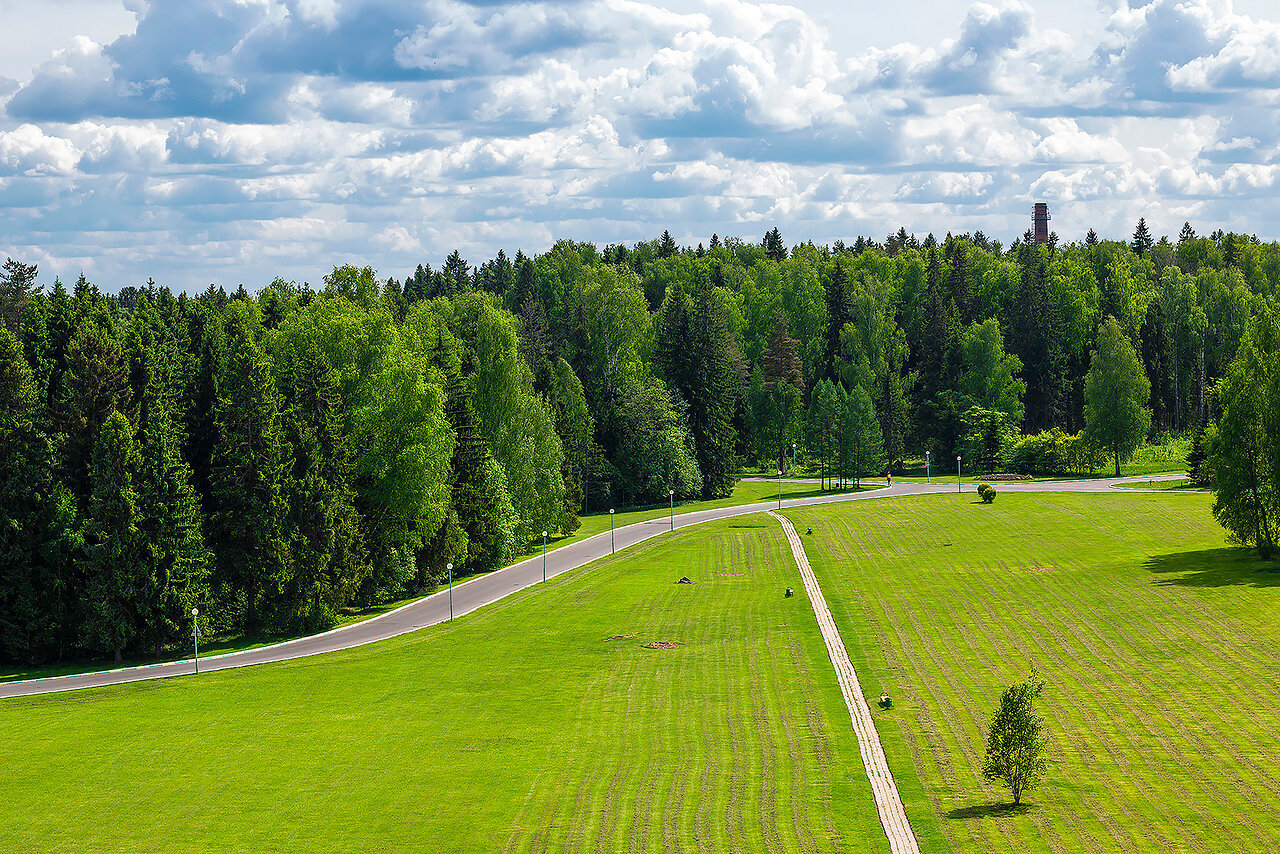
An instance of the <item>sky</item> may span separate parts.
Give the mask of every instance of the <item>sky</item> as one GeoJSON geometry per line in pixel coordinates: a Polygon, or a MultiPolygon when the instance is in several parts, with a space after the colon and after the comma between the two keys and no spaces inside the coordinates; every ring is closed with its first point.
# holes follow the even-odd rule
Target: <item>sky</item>
{"type": "Polygon", "coordinates": [[[419,263],[438,265],[454,247],[473,263],[505,251],[542,252],[558,239],[630,243],[670,232],[683,244],[707,243],[713,233],[757,241],[775,225],[789,242],[880,238],[902,226],[919,235],[981,230],[1007,243],[1028,229],[1033,201],[1048,201],[1061,239],[1078,241],[1091,226],[1105,237],[1124,237],[1144,215],[1156,234],[1176,235],[1185,220],[1203,234],[1218,228],[1280,238],[1280,5],[1270,0],[1036,0],[758,3],[747,0],[550,0],[516,3],[444,0],[0,0],[0,254],[40,265],[42,283],[85,275],[107,292],[153,280],[177,289],[261,287],[276,277],[315,284],[337,263],[371,264],[383,276],[403,277],[419,263]]]}

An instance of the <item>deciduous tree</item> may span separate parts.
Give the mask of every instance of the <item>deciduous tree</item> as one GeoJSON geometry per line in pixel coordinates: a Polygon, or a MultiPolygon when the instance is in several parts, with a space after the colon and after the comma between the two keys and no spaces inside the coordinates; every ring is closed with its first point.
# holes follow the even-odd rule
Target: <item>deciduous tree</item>
{"type": "Polygon", "coordinates": [[[1089,370],[1085,380],[1085,434],[1088,440],[1107,450],[1114,460],[1116,477],[1120,477],[1120,463],[1130,458],[1146,436],[1151,422],[1151,412],[1145,405],[1149,395],[1150,385],[1135,351],[1114,318],[1108,317],[1098,332],[1097,348],[1092,355],[1089,370]]]}
{"type": "Polygon", "coordinates": [[[1046,768],[1044,726],[1044,721],[1033,705],[1044,690],[1045,682],[1033,671],[1026,681],[1004,689],[988,730],[986,751],[983,764],[983,774],[989,780],[1002,780],[1011,791],[1014,805],[1020,805],[1024,793],[1036,787],[1042,779],[1046,768]]]}

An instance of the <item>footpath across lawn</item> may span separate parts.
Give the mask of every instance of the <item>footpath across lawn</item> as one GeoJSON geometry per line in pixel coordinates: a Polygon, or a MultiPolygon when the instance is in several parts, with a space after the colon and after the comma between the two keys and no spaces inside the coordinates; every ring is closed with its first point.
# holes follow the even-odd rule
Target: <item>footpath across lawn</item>
{"type": "Polygon", "coordinates": [[[1205,851],[1259,852],[1280,850],[1280,599],[1280,567],[1266,565],[1244,549],[1229,548],[1209,511],[1213,496],[1197,494],[1005,494],[988,507],[969,494],[786,510],[798,529],[813,526],[807,550],[868,696],[891,693],[895,708],[875,713],[885,749],[913,822],[932,816],[954,852],[1136,852],[1205,851]],[[1049,683],[1042,698],[1050,744],[1048,779],[1023,811],[1008,810],[1009,793],[980,778],[985,729],[1002,687],[1023,679],[1034,666],[1049,683]]]}

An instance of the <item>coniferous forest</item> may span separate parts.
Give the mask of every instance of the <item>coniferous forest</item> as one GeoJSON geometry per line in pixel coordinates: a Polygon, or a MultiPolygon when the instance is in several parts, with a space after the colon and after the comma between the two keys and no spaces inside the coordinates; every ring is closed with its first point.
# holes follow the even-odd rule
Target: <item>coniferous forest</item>
{"type": "MultiPolygon", "coordinates": [[[[401,280],[351,266],[338,266],[316,287],[279,279],[260,289],[176,294],[153,282],[105,295],[87,280],[37,287],[37,267],[9,259],[0,285],[0,658],[35,663],[85,655],[157,655],[188,637],[190,608],[198,605],[216,631],[278,634],[330,627],[342,608],[395,600],[440,583],[451,561],[461,574],[498,568],[546,531],[572,533],[582,513],[677,498],[726,497],[743,469],[789,470],[796,462],[835,485],[851,483],[930,453],[937,467],[961,454],[975,473],[1071,474],[1119,464],[1124,444],[1092,428],[1095,353],[1114,354],[1112,373],[1142,398],[1140,433],[1193,432],[1199,460],[1206,446],[1242,447],[1227,430],[1249,431],[1253,420],[1222,418],[1216,389],[1245,396],[1257,371],[1231,370],[1239,348],[1274,360],[1274,307],[1280,280],[1280,245],[1224,232],[1155,239],[1142,221],[1130,239],[1034,244],[1029,233],[1007,248],[980,233],[919,240],[902,229],[881,241],[787,246],[775,228],[760,243],[714,237],[704,246],[678,246],[672,238],[602,248],[563,240],[544,254],[468,262],[455,250],[438,269],[424,263],[401,280]]],[[[1240,523],[1246,541],[1263,505],[1277,514],[1249,482],[1237,487],[1258,505],[1240,523]]]]}

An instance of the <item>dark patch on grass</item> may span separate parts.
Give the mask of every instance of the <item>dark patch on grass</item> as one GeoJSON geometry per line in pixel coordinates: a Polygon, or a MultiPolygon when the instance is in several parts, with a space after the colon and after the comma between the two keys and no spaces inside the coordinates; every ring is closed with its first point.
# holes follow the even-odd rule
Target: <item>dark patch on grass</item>
{"type": "Polygon", "coordinates": [[[736,524],[732,524],[728,527],[735,529],[759,529],[767,527],[762,525],[750,525],[736,524]]]}
{"type": "Polygon", "coordinates": [[[966,820],[993,817],[997,818],[1025,814],[1033,809],[1036,805],[1024,803],[1017,805],[1007,802],[1002,803],[983,804],[954,809],[945,814],[948,819],[957,820],[966,820]]]}
{"type": "Polygon", "coordinates": [[[681,646],[681,644],[677,642],[665,641],[655,641],[643,645],[646,649],[664,650],[675,649],[681,646]]]}
{"type": "Polygon", "coordinates": [[[1280,562],[1262,560],[1255,551],[1243,547],[1208,549],[1155,556],[1147,561],[1146,567],[1152,574],[1167,576],[1156,581],[1160,585],[1206,588],[1217,588],[1242,585],[1258,588],[1280,587],[1280,562]]]}

